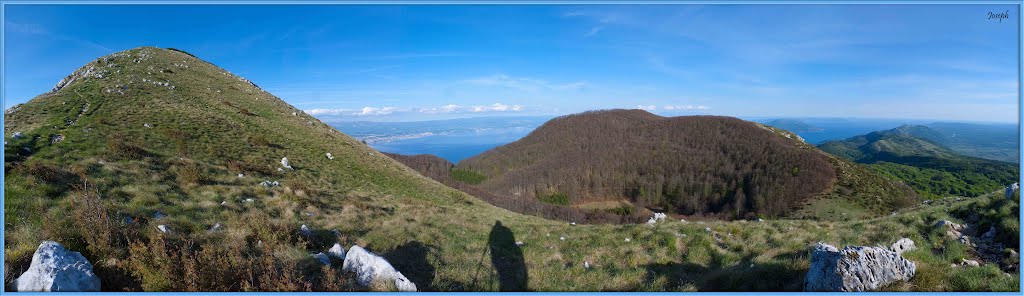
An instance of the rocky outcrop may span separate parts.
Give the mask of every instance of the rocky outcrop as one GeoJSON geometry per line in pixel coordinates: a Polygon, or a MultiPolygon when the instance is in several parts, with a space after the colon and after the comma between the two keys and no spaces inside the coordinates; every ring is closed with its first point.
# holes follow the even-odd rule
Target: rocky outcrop
{"type": "Polygon", "coordinates": [[[935,223],[935,228],[941,228],[945,229],[945,234],[949,237],[957,240],[969,246],[976,246],[972,241],[970,236],[965,233],[969,230],[967,225],[958,224],[947,220],[941,220],[935,223]]]}
{"type": "Polygon", "coordinates": [[[877,289],[887,284],[895,282],[908,280],[914,276],[916,267],[914,263],[903,258],[900,254],[884,248],[878,247],[848,246],[841,250],[827,244],[819,243],[815,248],[812,254],[810,267],[805,278],[804,291],[868,291],[877,289]]]}
{"type": "Polygon", "coordinates": [[[62,291],[100,291],[100,280],[93,272],[93,265],[78,252],[69,251],[59,244],[52,241],[43,241],[37,249],[32,258],[31,264],[28,270],[15,280],[14,287],[18,291],[53,292],[62,291]]]}
{"type": "Polygon", "coordinates": [[[398,271],[387,261],[383,258],[368,251],[356,245],[351,247],[345,257],[342,269],[346,272],[352,272],[356,274],[357,281],[360,285],[369,286],[375,282],[387,283],[392,282],[399,291],[408,292],[416,292],[416,285],[398,271]]]}

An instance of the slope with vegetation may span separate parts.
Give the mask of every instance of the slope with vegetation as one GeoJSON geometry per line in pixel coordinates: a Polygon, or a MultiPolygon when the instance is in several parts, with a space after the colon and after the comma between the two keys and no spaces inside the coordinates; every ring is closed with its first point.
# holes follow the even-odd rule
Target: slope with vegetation
{"type": "Polygon", "coordinates": [[[709,215],[727,218],[778,217],[787,216],[803,205],[823,196],[841,195],[874,207],[869,213],[885,213],[908,203],[894,200],[912,201],[911,194],[896,182],[874,177],[871,173],[825,154],[786,131],[729,117],[706,116],[662,117],[640,110],[611,110],[581,113],[553,119],[522,139],[460,162],[457,169],[473,171],[486,176],[480,187],[496,194],[541,200],[564,196],[573,204],[597,201],[626,199],[641,206],[687,215],[709,215]],[[864,182],[851,182],[853,178],[864,182]]]}
{"type": "Polygon", "coordinates": [[[927,127],[905,125],[895,129],[875,132],[839,141],[830,141],[820,145],[821,149],[838,156],[861,163],[869,164],[872,169],[891,177],[901,180],[914,188],[920,195],[933,198],[951,195],[964,196],[975,196],[994,191],[1016,181],[1019,175],[1019,169],[1015,164],[973,157],[963,156],[930,139],[941,137],[939,133],[927,127]]]}
{"type": "MultiPolygon", "coordinates": [[[[950,264],[972,254],[929,228],[935,219],[950,219],[943,205],[929,205],[873,220],[838,222],[783,220],[693,223],[664,222],[653,225],[572,225],[506,211],[429,179],[307,115],[243,79],[180,51],[142,47],[93,60],[56,89],[5,113],[5,285],[24,271],[41,240],[54,240],[92,261],[104,291],[344,291],[369,289],[355,284],[351,274],[342,273],[338,265],[320,265],[310,254],[324,251],[336,241],[348,246],[361,245],[386,258],[421,290],[464,291],[528,290],[536,291],[799,290],[808,264],[808,248],[817,242],[865,245],[888,244],[900,236],[908,236],[928,247],[906,256],[921,263],[918,277],[892,290],[1017,290],[1017,276],[1004,277],[996,266],[952,268],[950,264]],[[307,237],[298,230],[303,223],[313,230],[307,237]],[[279,163],[286,156],[292,171],[279,163]],[[157,225],[166,225],[170,232],[157,231],[157,225]]],[[[961,203],[997,217],[1009,206],[972,199],[961,203]]],[[[1009,230],[1017,219],[1002,219],[1009,230]]]]}

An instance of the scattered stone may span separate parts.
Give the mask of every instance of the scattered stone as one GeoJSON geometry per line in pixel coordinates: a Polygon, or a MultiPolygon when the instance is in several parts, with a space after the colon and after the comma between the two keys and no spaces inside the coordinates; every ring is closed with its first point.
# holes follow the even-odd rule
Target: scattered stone
{"type": "Polygon", "coordinates": [[[577,225],[576,222],[571,222],[570,225],[577,225]]]}
{"type": "Polygon", "coordinates": [[[159,211],[157,211],[153,214],[153,218],[156,219],[160,219],[166,217],[167,215],[159,211]]]}
{"type": "Polygon", "coordinates": [[[165,233],[169,233],[170,231],[168,227],[166,225],[160,224],[161,225],[157,225],[157,228],[160,232],[165,233]]]}
{"type": "Polygon", "coordinates": [[[244,178],[244,174],[240,173],[238,174],[238,178],[244,178]]]}
{"type": "Polygon", "coordinates": [[[559,239],[562,241],[566,240],[565,239],[565,237],[560,237],[559,239]]]}
{"type": "Polygon", "coordinates": [[[20,132],[15,132],[14,134],[13,132],[12,138],[15,139],[19,139],[23,137],[23,134],[20,132]]]}
{"type": "Polygon", "coordinates": [[[251,203],[255,202],[254,201],[254,199],[252,198],[248,198],[244,199],[244,202],[251,203]]]}
{"type": "Polygon", "coordinates": [[[812,253],[810,267],[806,275],[804,285],[804,291],[846,292],[851,291],[870,291],[894,282],[908,280],[914,276],[916,268],[914,263],[904,258],[895,252],[880,247],[848,246],[841,250],[825,243],[818,243],[812,253]]]}
{"type": "Polygon", "coordinates": [[[627,242],[631,242],[631,239],[629,238],[625,238],[625,240],[623,241],[627,242]]]}
{"type": "Polygon", "coordinates": [[[686,223],[688,222],[684,219],[680,219],[680,222],[685,223],[686,223]]]}
{"type": "Polygon", "coordinates": [[[285,170],[282,168],[277,168],[278,173],[279,172],[283,172],[285,170]]]}
{"type": "Polygon", "coordinates": [[[707,232],[711,232],[713,231],[709,228],[711,227],[706,227],[705,230],[707,232]]]}
{"type": "Polygon", "coordinates": [[[978,261],[974,260],[961,259],[961,266],[965,266],[978,267],[980,266],[980,263],[978,261]]]}
{"type": "Polygon", "coordinates": [[[333,160],[334,158],[332,154],[330,153],[326,153],[326,157],[330,160],[333,160]]]}
{"type": "Polygon", "coordinates": [[[303,224],[300,228],[300,234],[304,235],[302,236],[307,236],[307,237],[312,235],[312,231],[311,230],[307,225],[303,224]]]}
{"type": "Polygon", "coordinates": [[[521,241],[517,241],[515,242],[516,246],[523,247],[521,246],[525,245],[525,243],[521,241]]]}
{"type": "Polygon", "coordinates": [[[406,292],[416,292],[416,285],[398,271],[389,263],[385,259],[370,252],[357,245],[350,247],[343,264],[343,270],[346,272],[355,272],[358,284],[365,286],[369,286],[375,281],[380,281],[393,282],[399,291],[406,292]]]}
{"type": "Polygon", "coordinates": [[[654,224],[661,220],[663,220],[667,218],[667,215],[663,213],[654,213],[654,216],[647,221],[647,224],[654,224]]]}
{"type": "Polygon", "coordinates": [[[328,250],[328,255],[344,260],[346,255],[344,250],[342,246],[340,244],[336,243],[328,250]]]}
{"type": "Polygon", "coordinates": [[[315,254],[311,254],[310,256],[317,260],[323,265],[330,265],[330,260],[327,255],[326,255],[322,252],[320,252],[315,254]]]}
{"type": "Polygon", "coordinates": [[[963,233],[967,228],[965,225],[958,224],[947,220],[939,220],[935,225],[935,227],[940,228],[946,228],[946,235],[951,238],[960,240],[961,242],[965,242],[969,241],[963,233]]]}
{"type": "Polygon", "coordinates": [[[65,136],[63,135],[58,134],[51,137],[51,143],[54,144],[62,142],[65,138],[65,136]]]}
{"type": "Polygon", "coordinates": [[[227,202],[226,201],[222,201],[220,204],[223,206],[226,206],[227,204],[227,202]]]}
{"type": "Polygon", "coordinates": [[[585,261],[583,265],[585,269],[590,269],[591,267],[590,263],[587,261],[585,261]]]}
{"type": "Polygon", "coordinates": [[[92,264],[78,252],[68,251],[58,243],[51,241],[43,241],[34,253],[28,270],[15,280],[13,285],[17,292],[76,292],[81,291],[96,292],[100,291],[100,279],[94,274],[92,264]]]}
{"type": "Polygon", "coordinates": [[[1020,189],[1019,184],[1020,183],[1014,183],[1006,187],[1005,196],[1008,199],[1012,199],[1013,195],[1014,192],[1020,189]]]}
{"type": "Polygon", "coordinates": [[[148,123],[144,123],[144,127],[147,128],[151,128],[154,126],[148,123]]]}
{"type": "Polygon", "coordinates": [[[282,158],[280,162],[283,167],[288,169],[290,170],[294,170],[289,164],[289,160],[285,157],[283,158],[282,158]]]}
{"type": "Polygon", "coordinates": [[[763,223],[764,221],[764,220],[760,218],[759,217],[757,221],[763,223]]]}
{"type": "Polygon", "coordinates": [[[212,232],[214,232],[222,230],[224,228],[222,224],[220,223],[216,223],[207,231],[212,232]]]}
{"type": "Polygon", "coordinates": [[[260,186],[269,187],[274,187],[279,186],[279,182],[278,181],[274,181],[272,182],[268,180],[265,180],[258,184],[262,185],[260,186]]]}
{"type": "Polygon", "coordinates": [[[902,238],[897,241],[891,246],[891,250],[896,253],[901,255],[905,252],[910,251],[916,249],[915,242],[908,238],[902,238]]]}

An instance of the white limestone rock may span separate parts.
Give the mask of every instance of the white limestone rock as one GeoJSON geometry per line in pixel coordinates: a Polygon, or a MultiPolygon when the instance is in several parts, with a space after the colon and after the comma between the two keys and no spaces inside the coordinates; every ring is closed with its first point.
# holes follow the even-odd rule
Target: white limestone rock
{"type": "Polygon", "coordinates": [[[92,264],[78,252],[69,251],[59,244],[52,241],[43,241],[37,249],[32,258],[31,264],[27,271],[14,281],[13,285],[16,291],[29,292],[49,292],[84,291],[95,292],[100,291],[100,279],[94,274],[92,264]]]}
{"type": "Polygon", "coordinates": [[[416,292],[416,285],[398,271],[388,262],[385,259],[370,252],[357,245],[350,247],[343,264],[343,270],[346,272],[355,272],[358,284],[365,286],[369,286],[375,281],[380,281],[393,282],[400,292],[416,292]]]}
{"type": "Polygon", "coordinates": [[[288,158],[287,160],[287,157],[283,157],[280,162],[283,167],[288,169],[291,170],[295,170],[290,166],[288,158]]]}
{"type": "Polygon", "coordinates": [[[346,255],[344,249],[340,244],[336,243],[328,250],[328,255],[344,260],[346,255]]]}
{"type": "Polygon", "coordinates": [[[875,290],[885,285],[895,282],[908,280],[914,276],[917,266],[912,262],[903,258],[900,254],[881,247],[848,246],[841,250],[825,243],[818,243],[812,253],[810,267],[805,277],[804,291],[824,291],[828,292],[867,291],[875,290]]]}
{"type": "Polygon", "coordinates": [[[890,249],[894,252],[901,255],[905,252],[910,251],[916,249],[915,242],[908,238],[901,238],[892,245],[890,249]]]}

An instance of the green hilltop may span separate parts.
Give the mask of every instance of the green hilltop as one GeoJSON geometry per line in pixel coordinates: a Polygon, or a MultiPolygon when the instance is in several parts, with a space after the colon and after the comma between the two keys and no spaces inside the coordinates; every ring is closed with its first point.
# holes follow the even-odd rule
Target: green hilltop
{"type": "Polygon", "coordinates": [[[840,141],[831,141],[823,143],[819,146],[822,150],[847,159],[868,165],[875,170],[906,183],[915,188],[918,193],[927,197],[938,197],[951,195],[964,196],[978,196],[994,191],[1018,180],[1019,170],[1017,164],[961,155],[935,141],[941,137],[940,133],[925,126],[905,125],[894,129],[874,132],[840,141]]]}

